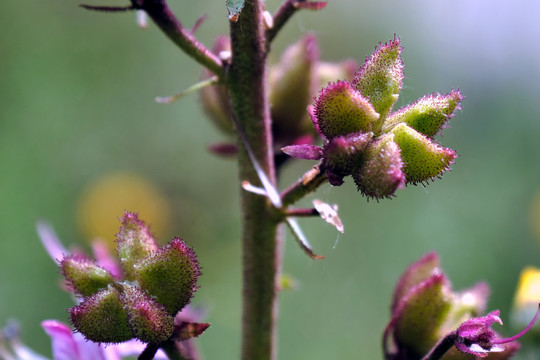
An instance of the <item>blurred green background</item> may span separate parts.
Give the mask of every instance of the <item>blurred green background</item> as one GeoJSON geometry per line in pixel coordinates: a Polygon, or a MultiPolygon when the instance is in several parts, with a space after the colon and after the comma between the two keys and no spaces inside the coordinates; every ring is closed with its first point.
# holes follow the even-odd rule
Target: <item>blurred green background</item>
{"type": "MultiPolygon", "coordinates": [[[[407,265],[428,251],[437,250],[456,290],[485,279],[493,289],[489,309],[501,309],[503,320],[507,321],[519,273],[525,265],[540,265],[540,249],[531,225],[531,206],[540,186],[539,115],[540,107],[540,28],[537,22],[540,6],[536,0],[518,2],[452,0],[376,1],[331,1],[325,11],[297,14],[275,41],[272,60],[290,43],[310,30],[319,37],[322,59],[335,61],[351,57],[361,63],[379,41],[391,40],[396,32],[402,39],[406,76],[398,107],[406,104],[427,93],[459,88],[465,96],[463,107],[440,139],[442,144],[457,150],[460,155],[452,171],[425,188],[411,186],[399,192],[396,199],[377,202],[362,198],[349,177],[341,188],[322,187],[313,197],[339,205],[346,232],[340,236],[329,226],[311,218],[301,222],[316,251],[327,259],[315,262],[305,256],[287,233],[284,271],[299,281],[299,290],[281,293],[279,342],[281,359],[381,359],[380,336],[389,316],[390,297],[396,280],[407,265]]],[[[103,14],[81,10],[77,1],[5,0],[0,2],[0,243],[0,325],[13,318],[21,323],[24,340],[33,348],[50,356],[50,345],[39,325],[43,319],[68,319],[64,309],[73,305],[71,297],[57,287],[61,277],[40,244],[35,231],[35,221],[43,218],[51,223],[64,243],[88,249],[89,234],[80,225],[85,209],[81,202],[95,182],[120,171],[150,184],[163,197],[155,212],[165,225],[153,229],[164,243],[179,234],[197,251],[204,273],[193,304],[206,307],[206,319],[213,326],[198,340],[206,359],[236,359],[239,353],[240,293],[240,231],[235,161],[219,159],[206,151],[207,146],[225,139],[205,118],[194,95],[167,106],[154,103],[154,96],[172,94],[197,82],[201,69],[173,46],[151,23],[147,31],[136,28],[135,14],[103,14]]],[[[209,16],[196,35],[208,46],[228,28],[224,0],[185,2],[170,0],[171,6],[188,28],[203,12],[209,16]]],[[[293,181],[313,163],[306,162],[287,167],[282,184],[293,181]]],[[[267,1],[269,11],[277,9],[279,1],[267,1]]],[[[113,4],[104,0],[93,5],[113,4]]]]}

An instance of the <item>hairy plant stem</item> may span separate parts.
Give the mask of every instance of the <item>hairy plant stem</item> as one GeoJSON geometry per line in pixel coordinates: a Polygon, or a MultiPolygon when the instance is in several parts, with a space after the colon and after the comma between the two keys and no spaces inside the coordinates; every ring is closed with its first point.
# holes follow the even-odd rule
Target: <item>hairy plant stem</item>
{"type": "MultiPolygon", "coordinates": [[[[279,217],[277,211],[266,197],[243,191],[241,193],[243,220],[243,306],[242,329],[242,360],[268,360],[276,358],[275,330],[277,317],[277,285],[281,263],[281,238],[278,231],[279,217]]],[[[262,20],[263,4],[261,0],[245,1],[244,8],[237,22],[231,22],[232,59],[226,78],[235,115],[248,143],[253,150],[255,158],[272,183],[276,183],[272,149],[271,121],[265,83],[266,77],[266,39],[262,20]]],[[[253,184],[261,183],[251,162],[240,136],[238,136],[238,147],[239,175],[240,181],[248,181],[253,184]]]]}

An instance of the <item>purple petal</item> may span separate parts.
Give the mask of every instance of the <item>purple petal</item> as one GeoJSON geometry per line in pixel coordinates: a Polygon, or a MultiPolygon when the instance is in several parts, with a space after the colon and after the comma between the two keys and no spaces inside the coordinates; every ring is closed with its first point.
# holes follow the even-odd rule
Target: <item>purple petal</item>
{"type": "Polygon", "coordinates": [[[36,229],[39,237],[45,249],[51,258],[56,262],[62,259],[65,255],[69,255],[70,253],[61,243],[52,227],[49,223],[42,221],[38,221],[36,225],[36,229]]]}
{"type": "Polygon", "coordinates": [[[107,246],[104,242],[98,240],[92,243],[92,249],[96,260],[99,266],[107,270],[117,279],[121,279],[122,275],[122,271],[114,257],[111,255],[107,246]]]}
{"type": "Polygon", "coordinates": [[[55,320],[44,320],[41,324],[46,333],[51,337],[51,341],[53,357],[56,360],[79,360],[81,359],[77,343],[73,337],[72,330],[67,325],[55,320]]]}
{"type": "Polygon", "coordinates": [[[322,156],[322,152],[323,152],[321,148],[313,145],[304,144],[302,145],[294,145],[283,147],[281,150],[288,155],[297,159],[316,160],[320,159],[322,156]]]}

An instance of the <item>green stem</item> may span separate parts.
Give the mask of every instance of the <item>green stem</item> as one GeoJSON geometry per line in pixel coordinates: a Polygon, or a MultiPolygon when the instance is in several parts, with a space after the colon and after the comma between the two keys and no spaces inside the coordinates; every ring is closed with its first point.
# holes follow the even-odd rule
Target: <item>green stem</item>
{"type": "MultiPolygon", "coordinates": [[[[281,239],[278,229],[279,217],[276,210],[266,197],[242,191],[241,195],[243,219],[243,306],[242,329],[242,360],[270,360],[276,358],[277,287],[281,261],[281,239]]],[[[271,121],[265,83],[266,79],[266,45],[262,14],[263,0],[246,1],[238,22],[231,22],[232,58],[226,81],[229,89],[234,112],[257,161],[272,183],[276,183],[272,149],[271,121]]],[[[239,177],[241,182],[246,180],[253,184],[261,183],[239,135],[238,145],[239,177]]]]}
{"type": "Polygon", "coordinates": [[[195,38],[190,30],[185,29],[169,8],[165,0],[131,0],[132,4],[135,9],[144,10],[168,37],[186,53],[199,63],[218,76],[223,77],[223,70],[222,61],[195,38]]]}

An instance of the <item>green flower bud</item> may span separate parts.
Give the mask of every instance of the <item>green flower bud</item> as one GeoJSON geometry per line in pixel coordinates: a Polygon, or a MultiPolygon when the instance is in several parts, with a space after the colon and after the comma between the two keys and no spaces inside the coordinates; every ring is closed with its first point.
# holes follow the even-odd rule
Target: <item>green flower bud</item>
{"type": "Polygon", "coordinates": [[[72,255],[72,256],[64,257],[60,263],[60,268],[70,287],[72,287],[73,291],[84,297],[93,295],[114,282],[114,276],[108,271],[99,266],[93,261],[83,256],[72,255]]]}
{"type": "Polygon", "coordinates": [[[459,108],[459,103],[463,98],[459,91],[453,91],[446,95],[436,94],[426,95],[413,104],[403,108],[390,115],[384,124],[384,131],[389,131],[399,123],[404,123],[419,132],[428,137],[434,137],[439,131],[454,114],[454,111],[459,108]]]}
{"type": "Polygon", "coordinates": [[[314,115],[317,120],[319,131],[328,139],[342,135],[359,132],[370,132],[374,121],[378,119],[379,115],[369,101],[358,92],[354,90],[348,82],[344,81],[340,81],[330,85],[321,91],[320,95],[316,102],[315,113],[314,115]]]}
{"type": "Polygon", "coordinates": [[[441,147],[422,134],[402,123],[393,128],[391,132],[394,136],[394,140],[398,145],[401,151],[402,158],[405,165],[404,170],[408,182],[413,183],[418,183],[426,181],[440,175],[444,172],[448,170],[454,159],[457,155],[453,150],[441,147]]]}
{"type": "Polygon", "coordinates": [[[153,236],[150,232],[148,227],[138,218],[137,214],[126,212],[125,213],[121,220],[122,225],[118,234],[117,235],[117,252],[125,271],[126,278],[131,281],[135,279],[134,269],[133,265],[157,250],[158,246],[153,236]]]}
{"type": "Polygon", "coordinates": [[[114,287],[109,286],[109,288],[100,291],[92,296],[87,298],[79,305],[69,309],[69,315],[72,323],[76,330],[83,334],[86,339],[94,342],[113,343],[117,343],[127,341],[133,338],[134,334],[128,324],[128,315],[119,293],[114,287]]]}
{"type": "Polygon", "coordinates": [[[403,163],[400,154],[400,149],[393,140],[394,136],[392,134],[388,134],[370,143],[364,152],[363,156],[363,160],[360,166],[352,172],[353,179],[363,195],[377,199],[386,198],[393,196],[396,190],[403,188],[405,181],[405,176],[403,172],[403,163]]]}
{"type": "Polygon", "coordinates": [[[128,315],[128,322],[135,336],[140,340],[147,343],[153,343],[157,344],[165,341],[170,338],[174,330],[174,320],[164,307],[148,296],[138,287],[130,285],[123,285],[122,299],[126,306],[126,310],[128,315]]]}
{"type": "Polygon", "coordinates": [[[353,87],[369,100],[375,109],[380,115],[380,120],[374,131],[377,135],[380,130],[380,126],[389,113],[397,99],[402,86],[403,74],[403,64],[401,56],[401,47],[399,38],[395,37],[393,41],[383,45],[379,42],[379,46],[371,56],[367,58],[363,66],[356,75],[353,81],[353,87]]]}
{"type": "Polygon", "coordinates": [[[294,44],[288,47],[281,57],[280,62],[271,68],[269,75],[271,114],[273,122],[273,134],[278,144],[285,144],[310,131],[310,125],[309,118],[306,113],[306,108],[310,102],[318,84],[314,75],[314,68],[319,55],[317,40],[314,35],[307,35],[294,44]]]}
{"type": "Polygon", "coordinates": [[[144,259],[135,266],[137,279],[141,288],[152,297],[160,304],[164,306],[167,310],[173,316],[186,305],[188,304],[194,292],[197,288],[197,279],[200,274],[200,268],[194,252],[179,238],[175,238],[168,246],[161,248],[156,252],[144,259]]]}
{"type": "Polygon", "coordinates": [[[452,305],[452,295],[446,277],[442,274],[435,274],[427,280],[414,287],[405,297],[401,299],[395,311],[396,317],[393,319],[394,323],[394,338],[398,347],[407,348],[411,358],[422,358],[438,340],[440,336],[439,331],[443,325],[450,310],[452,305]]]}

